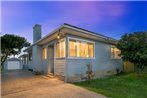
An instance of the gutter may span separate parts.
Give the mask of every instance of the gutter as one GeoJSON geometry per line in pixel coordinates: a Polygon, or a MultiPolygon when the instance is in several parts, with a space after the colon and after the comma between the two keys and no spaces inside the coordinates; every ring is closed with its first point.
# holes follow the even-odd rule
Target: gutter
{"type": "Polygon", "coordinates": [[[60,29],[65,27],[66,28],[72,29],[77,31],[82,32],[86,34],[91,34],[91,35],[99,37],[104,39],[108,41],[118,42],[116,41],[119,41],[114,39],[110,37],[109,37],[99,34],[86,30],[75,26],[73,26],[69,24],[64,23],[64,24],[60,26],[45,36],[39,40],[37,41],[33,44],[23,51],[24,52],[28,51],[30,49],[35,45],[42,41],[56,32],[60,30],[60,29]]]}

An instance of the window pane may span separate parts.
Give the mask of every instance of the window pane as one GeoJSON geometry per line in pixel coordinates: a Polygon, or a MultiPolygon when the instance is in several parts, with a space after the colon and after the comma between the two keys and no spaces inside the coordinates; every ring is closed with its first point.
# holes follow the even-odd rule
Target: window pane
{"type": "Polygon", "coordinates": [[[64,40],[60,42],[60,57],[65,57],[65,41],[64,40]]]}
{"type": "Polygon", "coordinates": [[[70,40],[69,43],[69,56],[72,57],[76,57],[76,41],[74,40],[70,40]]]}
{"type": "Polygon", "coordinates": [[[48,58],[47,57],[47,53],[46,48],[43,48],[42,53],[43,60],[44,59],[48,58]]]}
{"type": "Polygon", "coordinates": [[[45,60],[46,58],[46,49],[44,47],[43,51],[44,49],[43,53],[44,51],[44,55],[43,56],[45,60]]]}
{"type": "Polygon", "coordinates": [[[111,47],[111,58],[114,58],[114,54],[115,56],[114,51],[114,47],[111,47]]]}
{"type": "Polygon", "coordinates": [[[77,52],[76,50],[77,54],[77,57],[80,57],[80,42],[78,40],[76,43],[76,48],[77,52]]]}
{"type": "Polygon", "coordinates": [[[115,58],[120,58],[119,53],[120,55],[120,50],[116,48],[114,48],[115,54],[115,58]]]}
{"type": "Polygon", "coordinates": [[[79,54],[79,57],[88,57],[88,44],[85,42],[77,42],[79,43],[78,46],[78,50],[79,50],[77,54],[79,54]]]}
{"type": "Polygon", "coordinates": [[[60,51],[59,47],[59,43],[60,42],[56,43],[56,57],[60,57],[60,51]]]}
{"type": "Polygon", "coordinates": [[[94,57],[94,44],[90,43],[89,44],[89,57],[94,57]]]}
{"type": "Polygon", "coordinates": [[[65,40],[62,40],[57,43],[56,44],[56,57],[58,58],[65,57],[65,48],[66,50],[65,45],[65,40]]]}
{"type": "Polygon", "coordinates": [[[115,47],[111,47],[111,58],[118,59],[122,58],[118,55],[122,52],[120,50],[115,47]]]}
{"type": "Polygon", "coordinates": [[[69,42],[69,57],[74,57],[89,58],[93,58],[94,56],[94,44],[93,43],[89,43],[85,41],[76,40],[72,39],[70,39],[69,42]]]}

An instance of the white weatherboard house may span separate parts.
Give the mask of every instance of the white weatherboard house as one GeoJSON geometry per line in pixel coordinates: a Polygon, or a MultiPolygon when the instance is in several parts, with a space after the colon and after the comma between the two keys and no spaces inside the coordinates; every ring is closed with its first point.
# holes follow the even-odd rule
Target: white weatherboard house
{"type": "Polygon", "coordinates": [[[86,65],[89,63],[92,65],[93,72],[95,77],[102,77],[110,75],[115,74],[118,72],[122,71],[123,68],[122,61],[118,55],[120,52],[115,46],[117,42],[117,41],[109,37],[99,34],[68,24],[65,23],[47,35],[45,37],[41,38],[41,25],[37,25],[37,23],[33,28],[33,44],[24,51],[29,53],[28,54],[28,59],[27,64],[28,68],[34,70],[32,71],[40,72],[44,74],[48,74],[51,73],[58,76],[62,76],[63,79],[67,82],[79,81],[86,73],[87,69],[86,65]]]}

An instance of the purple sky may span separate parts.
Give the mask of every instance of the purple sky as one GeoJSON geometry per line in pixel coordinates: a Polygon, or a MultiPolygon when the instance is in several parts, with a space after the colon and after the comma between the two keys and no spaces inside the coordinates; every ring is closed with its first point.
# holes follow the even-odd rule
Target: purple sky
{"type": "Polygon", "coordinates": [[[24,2],[17,1],[13,2],[7,1],[8,2],[4,1],[2,3],[2,34],[6,34],[7,33],[19,35],[24,37],[28,39],[29,42],[32,42],[32,27],[36,24],[41,24],[42,26],[42,35],[44,36],[59,26],[64,23],[68,23],[88,30],[105,35],[111,37],[118,39],[120,38],[120,36],[127,32],[130,33],[136,31],[147,31],[147,2],[115,2],[104,2],[100,1],[94,2],[63,2],[53,2],[29,1],[31,2],[23,1],[24,2]]]}

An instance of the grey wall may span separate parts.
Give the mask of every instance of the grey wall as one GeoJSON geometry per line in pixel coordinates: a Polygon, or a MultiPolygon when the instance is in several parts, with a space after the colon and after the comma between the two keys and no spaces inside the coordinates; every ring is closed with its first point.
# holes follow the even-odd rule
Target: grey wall
{"type": "Polygon", "coordinates": [[[29,69],[33,69],[33,71],[37,71],[41,72],[45,74],[49,73],[49,69],[48,62],[49,64],[48,57],[49,53],[48,52],[48,47],[50,44],[54,44],[54,41],[47,43],[42,46],[34,45],[32,48],[32,60],[30,61],[28,61],[28,65],[29,69]],[[47,49],[47,59],[42,59],[42,49],[45,48],[47,49]]]}
{"type": "MultiPolygon", "coordinates": [[[[68,81],[74,81],[78,78],[76,77],[80,78],[84,75],[86,74],[87,69],[86,64],[90,62],[92,64],[94,73],[95,73],[95,77],[102,77],[108,75],[115,74],[116,72],[116,68],[120,68],[118,69],[122,70],[122,60],[120,59],[111,59],[111,46],[112,45],[108,44],[93,40],[70,35],[67,35],[66,38],[66,40],[68,36],[69,37],[80,38],[85,40],[94,41],[95,43],[95,58],[93,59],[73,59],[66,57],[65,61],[61,63],[61,61],[54,59],[55,72],[56,74],[60,74],[64,76],[67,75],[68,79],[68,81]],[[61,72],[60,70],[61,68],[61,72]],[[64,70],[64,74],[63,72],[64,70]]],[[[56,45],[55,44],[57,40],[53,40],[55,41],[52,41],[43,45],[44,46],[36,46],[38,45],[33,46],[32,57],[32,62],[29,62],[33,65],[32,67],[34,71],[40,71],[44,73],[45,74],[49,73],[50,71],[48,56],[49,56],[48,46],[52,44],[56,45]],[[42,59],[42,50],[44,47],[47,48],[47,59],[45,60],[42,59]]],[[[68,56],[68,48],[66,47],[66,56],[68,56]]],[[[69,45],[65,45],[67,46],[69,45]]],[[[55,50],[55,47],[54,48],[55,50]]]]}
{"type": "MultiPolygon", "coordinates": [[[[36,71],[41,71],[45,74],[46,74],[50,73],[51,69],[51,67],[49,66],[52,66],[48,64],[50,64],[49,61],[50,63],[49,58],[49,51],[48,46],[50,45],[54,45],[54,50],[55,48],[56,50],[55,45],[57,41],[58,40],[54,40],[50,42],[45,44],[42,46],[33,46],[33,60],[32,58],[33,64],[32,63],[33,67],[33,70],[36,71]],[[47,49],[47,59],[42,59],[42,49],[45,48],[47,49]]],[[[65,67],[66,63],[65,65],[65,59],[58,59],[58,61],[55,57],[55,49],[54,52],[54,72],[56,75],[60,75],[64,76],[65,75],[64,71],[65,67]]]]}
{"type": "MultiPolygon", "coordinates": [[[[54,40],[50,42],[45,44],[42,46],[41,45],[41,50],[44,48],[48,49],[47,50],[47,59],[42,59],[42,58],[41,56],[42,64],[41,66],[43,67],[43,73],[46,74],[50,73],[49,58],[48,60],[49,56],[49,52],[48,47],[50,45],[54,45],[56,41],[54,40]]],[[[42,52],[41,51],[41,53],[42,53],[42,52]]]]}
{"type": "MultiPolygon", "coordinates": [[[[81,77],[85,75],[87,70],[86,64],[90,62],[91,63],[93,67],[93,71],[95,72],[95,76],[98,77],[102,77],[106,75],[113,74],[117,73],[116,72],[116,68],[119,68],[121,71],[123,67],[122,66],[122,60],[120,59],[111,59],[111,45],[88,39],[85,40],[94,41],[95,43],[95,58],[93,59],[74,59],[76,58],[72,59],[67,57],[67,62],[68,70],[67,75],[68,73],[68,77],[73,77],[72,80],[68,80],[70,81],[74,81],[74,77],[81,77]]],[[[68,37],[74,37],[83,39],[84,38],[74,36],[68,35],[68,37]]]]}
{"type": "Polygon", "coordinates": [[[41,62],[42,58],[42,48],[39,46],[35,45],[33,46],[32,55],[32,67],[34,71],[38,71],[41,72],[43,71],[42,64],[42,60],[41,62]]]}
{"type": "Polygon", "coordinates": [[[28,61],[28,65],[27,63],[28,69],[33,69],[33,61],[28,61]]]}

